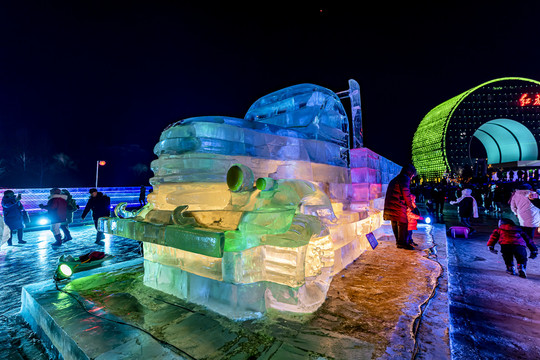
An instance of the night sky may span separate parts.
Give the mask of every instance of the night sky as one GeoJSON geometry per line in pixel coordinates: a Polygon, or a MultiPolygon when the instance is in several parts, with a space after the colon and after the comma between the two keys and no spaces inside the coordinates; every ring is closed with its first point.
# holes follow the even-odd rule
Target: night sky
{"type": "Polygon", "coordinates": [[[108,1],[35,2],[16,1],[0,5],[0,187],[93,186],[96,160],[107,160],[107,165],[99,170],[101,186],[141,185],[153,174],[146,168],[155,157],[152,150],[162,130],[171,123],[183,118],[206,115],[244,116],[250,105],[261,96],[288,86],[303,83],[318,84],[336,92],[348,89],[348,78],[356,79],[361,87],[365,146],[402,165],[409,161],[412,138],[418,124],[425,114],[436,105],[483,82],[506,76],[518,76],[540,80],[540,62],[538,12],[537,2],[473,2],[463,6],[458,2],[435,2],[430,6],[406,2],[359,2],[354,7],[342,2],[311,2],[303,6],[277,2],[252,2],[247,6],[225,1],[216,6],[209,2],[149,1],[145,3],[108,1]]]}

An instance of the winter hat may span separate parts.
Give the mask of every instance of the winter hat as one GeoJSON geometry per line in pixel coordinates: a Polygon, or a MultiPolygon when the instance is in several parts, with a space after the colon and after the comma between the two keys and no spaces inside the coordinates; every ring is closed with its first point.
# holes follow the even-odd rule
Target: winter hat
{"type": "Polygon", "coordinates": [[[15,193],[11,190],[7,190],[3,193],[4,197],[14,197],[15,195],[15,193]]]}
{"type": "Polygon", "coordinates": [[[95,192],[97,192],[99,191],[95,188],[91,188],[89,191],[90,195],[91,194],[95,192]]]}
{"type": "Polygon", "coordinates": [[[53,195],[61,194],[61,190],[58,188],[54,188],[50,190],[50,194],[53,195]]]}
{"type": "Polygon", "coordinates": [[[513,220],[506,218],[501,218],[499,221],[499,226],[503,225],[505,224],[514,226],[516,225],[513,220]]]}
{"type": "Polygon", "coordinates": [[[408,165],[402,168],[401,173],[405,174],[411,178],[417,175],[417,171],[413,164],[408,164],[408,165]]]}

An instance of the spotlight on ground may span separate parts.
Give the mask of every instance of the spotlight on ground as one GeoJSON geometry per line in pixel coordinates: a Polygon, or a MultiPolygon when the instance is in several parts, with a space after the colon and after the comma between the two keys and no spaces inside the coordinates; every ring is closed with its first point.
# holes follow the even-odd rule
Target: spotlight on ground
{"type": "Polygon", "coordinates": [[[73,273],[73,271],[69,265],[63,263],[59,265],[57,269],[56,276],[60,279],[65,279],[71,277],[73,273]]]}
{"type": "Polygon", "coordinates": [[[38,224],[41,225],[47,225],[49,222],[50,221],[46,218],[41,218],[38,220],[38,224]]]}

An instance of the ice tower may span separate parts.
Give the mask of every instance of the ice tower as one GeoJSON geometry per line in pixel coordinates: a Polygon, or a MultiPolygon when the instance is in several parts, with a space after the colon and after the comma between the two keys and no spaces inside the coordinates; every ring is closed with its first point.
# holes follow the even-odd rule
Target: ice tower
{"type": "MultiPolygon", "coordinates": [[[[115,211],[118,217],[100,218],[99,227],[107,233],[142,241],[144,248],[144,284],[192,302],[204,305],[217,312],[236,319],[258,316],[270,308],[296,312],[313,312],[324,302],[332,277],[370,247],[365,235],[378,229],[381,224],[380,204],[385,185],[401,168],[365,148],[349,149],[349,121],[344,107],[336,93],[317,85],[302,84],[280,90],[260,98],[252,105],[243,119],[221,116],[210,116],[185,119],[168,126],[162,133],[154,151],[158,158],[152,162],[154,192],[148,198],[149,203],[137,213],[129,213],[121,204],[115,211]]],[[[359,94],[355,93],[352,106],[359,119],[359,94]]],[[[358,87],[349,90],[360,92],[358,87]]]]}

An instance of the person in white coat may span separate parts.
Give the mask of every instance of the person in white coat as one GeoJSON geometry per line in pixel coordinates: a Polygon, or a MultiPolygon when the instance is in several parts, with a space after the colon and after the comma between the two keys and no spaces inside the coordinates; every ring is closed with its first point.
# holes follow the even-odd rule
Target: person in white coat
{"type": "Polygon", "coordinates": [[[510,207],[512,211],[517,217],[519,221],[519,224],[532,241],[536,230],[540,225],[540,209],[533,205],[529,199],[529,197],[532,193],[532,187],[528,184],[524,184],[515,191],[510,200],[510,207]]]}
{"type": "Polygon", "coordinates": [[[467,188],[462,190],[462,196],[455,201],[450,201],[450,205],[459,205],[458,213],[460,217],[462,224],[469,228],[471,232],[475,232],[470,222],[471,217],[475,218],[479,218],[478,212],[478,208],[477,203],[475,199],[472,195],[472,190],[467,188]]]}

